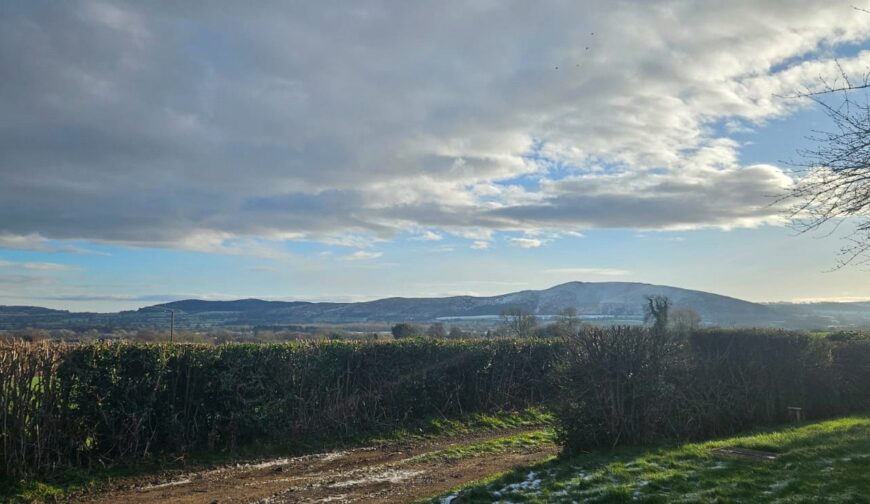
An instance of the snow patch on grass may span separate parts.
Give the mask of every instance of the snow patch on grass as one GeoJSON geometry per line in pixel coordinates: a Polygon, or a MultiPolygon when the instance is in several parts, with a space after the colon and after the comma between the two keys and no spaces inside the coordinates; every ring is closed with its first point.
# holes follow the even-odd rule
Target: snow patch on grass
{"type": "Polygon", "coordinates": [[[517,492],[530,493],[539,493],[542,480],[535,471],[530,471],[527,475],[525,480],[515,483],[509,484],[498,490],[492,493],[495,497],[500,497],[503,495],[517,492]]]}

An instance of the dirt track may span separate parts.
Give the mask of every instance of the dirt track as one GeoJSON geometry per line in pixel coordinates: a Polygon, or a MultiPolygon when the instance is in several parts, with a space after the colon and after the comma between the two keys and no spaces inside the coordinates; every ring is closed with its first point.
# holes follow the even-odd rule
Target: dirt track
{"type": "Polygon", "coordinates": [[[108,492],[83,498],[76,501],[94,504],[147,504],[172,502],[189,504],[258,503],[306,503],[323,502],[346,503],[403,503],[445,492],[453,487],[522,465],[541,460],[555,453],[557,448],[550,442],[524,447],[516,447],[497,453],[470,453],[449,461],[443,457],[420,457],[442,450],[535,430],[521,430],[488,432],[460,437],[341,451],[291,458],[269,460],[257,463],[223,467],[209,470],[175,475],[169,480],[157,482],[141,478],[129,481],[108,492]]]}

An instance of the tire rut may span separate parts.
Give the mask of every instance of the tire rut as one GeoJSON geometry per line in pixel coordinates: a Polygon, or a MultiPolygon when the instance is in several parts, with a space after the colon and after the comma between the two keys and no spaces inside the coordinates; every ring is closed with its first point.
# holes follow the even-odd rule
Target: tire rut
{"type": "Polygon", "coordinates": [[[470,453],[452,460],[436,457],[420,457],[442,450],[542,430],[538,427],[481,432],[459,436],[360,448],[287,458],[281,458],[198,471],[173,473],[171,480],[157,481],[141,478],[128,480],[110,490],[73,501],[91,504],[152,504],[169,502],[187,504],[216,504],[257,503],[270,504],[327,502],[344,503],[394,503],[407,502],[445,492],[454,487],[520,466],[540,461],[556,453],[557,449],[552,442],[544,442],[531,446],[511,447],[497,453],[470,453]]]}

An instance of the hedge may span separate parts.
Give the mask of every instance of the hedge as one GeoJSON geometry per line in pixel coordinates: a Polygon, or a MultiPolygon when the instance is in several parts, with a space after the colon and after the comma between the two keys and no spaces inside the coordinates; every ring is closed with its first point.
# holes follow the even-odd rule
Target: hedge
{"type": "Polygon", "coordinates": [[[228,451],[256,441],[291,446],[305,444],[314,438],[334,438],[387,429],[435,417],[455,417],[468,413],[519,408],[540,403],[552,395],[547,375],[560,348],[558,342],[530,340],[447,341],[443,340],[405,340],[393,342],[314,342],[273,345],[237,344],[219,345],[100,343],[81,345],[13,343],[0,347],[0,396],[2,468],[7,476],[23,476],[71,465],[109,464],[161,453],[180,453],[199,449],[228,451]]]}
{"type": "Polygon", "coordinates": [[[390,342],[309,342],[274,345],[233,344],[219,345],[100,343],[80,345],[13,343],[0,346],[0,452],[3,476],[25,477],[67,466],[108,465],[160,454],[181,454],[197,450],[231,450],[260,442],[292,448],[310,445],[314,439],[343,439],[386,430],[433,418],[519,408],[550,402],[557,416],[559,436],[568,454],[604,446],[709,438],[788,420],[788,407],[800,407],[808,420],[870,409],[870,341],[863,339],[828,339],[806,334],[764,330],[706,330],[683,339],[637,327],[588,328],[564,340],[507,339],[462,341],[413,339],[390,342]]]}
{"type": "Polygon", "coordinates": [[[808,334],[771,330],[700,330],[684,339],[638,327],[589,328],[566,341],[567,354],[554,375],[561,391],[556,411],[562,444],[568,453],[621,444],[646,444],[664,441],[704,439],[732,434],[749,429],[789,421],[789,407],[800,408],[803,419],[814,419],[867,410],[870,406],[870,340],[840,341],[808,334]]]}

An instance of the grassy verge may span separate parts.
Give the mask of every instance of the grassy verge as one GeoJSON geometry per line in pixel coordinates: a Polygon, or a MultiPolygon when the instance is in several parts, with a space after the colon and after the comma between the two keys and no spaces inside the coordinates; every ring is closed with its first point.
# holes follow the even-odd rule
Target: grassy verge
{"type": "Polygon", "coordinates": [[[388,436],[370,437],[365,440],[367,444],[374,444],[380,442],[387,443],[418,440],[434,437],[452,436],[480,432],[505,430],[541,426],[547,426],[553,424],[553,415],[546,411],[538,408],[530,408],[517,412],[504,412],[493,414],[472,414],[460,419],[432,419],[411,429],[403,429],[391,431],[388,436]]]}
{"type": "Polygon", "coordinates": [[[458,491],[463,503],[516,502],[540,503],[557,502],[586,502],[605,503],[628,502],[664,503],[677,502],[814,502],[870,502],[870,416],[856,416],[708,442],[653,449],[624,449],[589,454],[569,459],[558,459],[520,470],[458,491]],[[714,449],[733,446],[776,452],[778,457],[772,461],[751,460],[717,454],[714,449]]]}
{"type": "MultiPolygon", "coordinates": [[[[248,446],[234,452],[205,452],[188,454],[184,457],[164,456],[137,462],[133,464],[87,470],[73,467],[62,469],[47,477],[17,481],[0,478],[0,503],[11,502],[60,502],[84,491],[93,491],[111,484],[115,480],[152,474],[158,479],[164,474],[179,470],[190,471],[246,460],[321,452],[333,449],[359,446],[418,442],[428,439],[528,427],[544,426],[553,422],[550,414],[537,408],[531,408],[520,412],[505,412],[490,414],[475,414],[459,419],[433,419],[402,429],[356,436],[343,439],[311,439],[291,447],[278,445],[261,444],[248,446]]],[[[524,440],[531,444],[534,439],[524,440]]]]}
{"type": "Polygon", "coordinates": [[[415,462],[440,461],[445,462],[454,461],[466,458],[479,456],[484,454],[493,455],[509,452],[526,451],[533,451],[547,444],[554,444],[555,434],[554,429],[548,428],[490,439],[483,441],[463,444],[421,455],[411,460],[415,462]]]}

